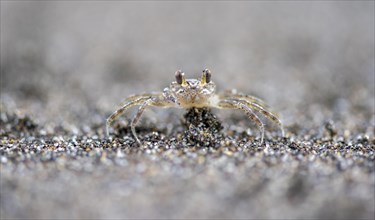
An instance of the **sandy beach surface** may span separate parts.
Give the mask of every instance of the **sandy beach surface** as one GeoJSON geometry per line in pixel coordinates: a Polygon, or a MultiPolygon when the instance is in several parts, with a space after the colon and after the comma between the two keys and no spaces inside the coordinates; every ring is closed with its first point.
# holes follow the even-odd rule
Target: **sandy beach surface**
{"type": "Polygon", "coordinates": [[[329,2],[174,2],[121,2],[19,1],[15,2],[1,1],[1,14],[0,193],[0,219],[194,219],[374,219],[375,205],[375,168],[374,13],[374,2],[333,1],[329,2]],[[110,137],[105,135],[106,118],[119,107],[122,100],[130,95],[148,92],[160,92],[174,80],[174,71],[183,68],[188,78],[199,78],[203,68],[210,68],[218,91],[233,89],[262,98],[280,117],[284,125],[285,137],[281,136],[279,127],[258,113],[266,125],[265,141],[261,144],[258,126],[239,110],[199,109],[174,109],[152,108],[144,114],[136,130],[143,145],[138,146],[128,125],[137,108],[131,109],[112,125],[110,137]]]}

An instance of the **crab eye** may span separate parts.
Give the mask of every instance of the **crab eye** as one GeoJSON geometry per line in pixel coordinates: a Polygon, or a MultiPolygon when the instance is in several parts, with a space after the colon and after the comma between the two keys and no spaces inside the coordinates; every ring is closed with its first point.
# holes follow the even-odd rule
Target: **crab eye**
{"type": "Polygon", "coordinates": [[[207,69],[203,70],[202,82],[203,80],[205,83],[209,83],[211,80],[211,71],[207,69]]]}
{"type": "Polygon", "coordinates": [[[175,73],[176,82],[179,84],[182,84],[183,82],[184,73],[180,70],[177,70],[175,73]]]}

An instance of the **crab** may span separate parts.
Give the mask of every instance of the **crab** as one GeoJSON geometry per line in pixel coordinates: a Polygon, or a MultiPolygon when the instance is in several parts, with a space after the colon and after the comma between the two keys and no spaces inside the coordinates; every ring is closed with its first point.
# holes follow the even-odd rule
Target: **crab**
{"type": "Polygon", "coordinates": [[[276,114],[269,110],[269,107],[259,98],[252,96],[238,93],[234,90],[221,93],[216,93],[216,84],[211,80],[212,75],[210,70],[204,68],[201,79],[186,79],[183,72],[180,70],[175,71],[175,77],[176,81],[172,82],[169,87],[165,88],[162,93],[149,93],[129,96],[124,102],[123,106],[110,115],[106,122],[106,132],[109,137],[109,130],[112,123],[123,114],[124,114],[126,110],[134,106],[140,106],[130,124],[131,131],[136,141],[139,145],[143,145],[137,135],[135,128],[141,117],[145,109],[152,106],[167,108],[173,107],[178,108],[207,108],[230,109],[237,109],[241,110],[259,127],[261,136],[260,143],[262,145],[264,138],[264,133],[265,127],[262,121],[254,112],[260,113],[261,114],[279,126],[283,137],[284,133],[282,123],[276,114]]]}

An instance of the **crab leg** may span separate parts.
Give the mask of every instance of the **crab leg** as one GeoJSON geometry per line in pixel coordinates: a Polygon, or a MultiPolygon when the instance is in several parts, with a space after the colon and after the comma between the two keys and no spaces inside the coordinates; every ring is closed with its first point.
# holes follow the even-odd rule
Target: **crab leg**
{"type": "Polygon", "coordinates": [[[222,98],[229,99],[231,98],[244,99],[248,100],[249,102],[256,103],[264,107],[269,107],[263,100],[257,97],[256,97],[249,95],[244,94],[235,92],[229,92],[227,91],[221,94],[221,96],[222,98]]]}
{"type": "Polygon", "coordinates": [[[281,131],[283,137],[285,136],[282,123],[275,113],[272,112],[265,108],[265,107],[253,102],[251,102],[245,99],[241,98],[237,98],[233,99],[229,99],[235,101],[240,102],[257,111],[258,112],[262,113],[265,117],[269,119],[278,125],[281,131]]]}
{"type": "Polygon", "coordinates": [[[132,96],[126,99],[124,102],[123,106],[117,110],[107,118],[106,125],[106,133],[108,137],[109,135],[109,128],[114,120],[115,120],[121,116],[125,111],[131,107],[136,106],[134,105],[139,105],[144,102],[148,99],[152,98],[151,97],[148,93],[147,95],[140,95],[132,96]]]}
{"type": "Polygon", "coordinates": [[[218,103],[218,105],[221,109],[222,108],[239,109],[244,111],[249,118],[256,123],[260,130],[261,134],[261,138],[260,145],[263,143],[264,135],[264,125],[262,121],[259,118],[252,110],[249,106],[239,101],[231,99],[232,100],[223,100],[218,103]]]}
{"type": "Polygon", "coordinates": [[[136,140],[139,145],[143,145],[142,144],[137,135],[135,129],[135,127],[139,121],[145,109],[150,106],[165,107],[170,107],[171,105],[171,103],[167,101],[161,96],[154,96],[143,102],[140,106],[135,116],[131,122],[131,129],[132,133],[136,140]]]}
{"type": "Polygon", "coordinates": [[[129,102],[131,101],[135,101],[141,98],[149,98],[151,97],[160,95],[161,94],[149,93],[143,93],[145,94],[137,95],[133,95],[128,97],[124,100],[122,101],[120,105],[124,105],[129,102]]]}
{"type": "Polygon", "coordinates": [[[139,108],[135,116],[131,122],[131,125],[130,125],[132,133],[138,144],[141,145],[141,142],[138,137],[135,130],[135,126],[136,126],[143,113],[147,106],[151,105],[149,104],[153,101],[151,98],[142,103],[142,104],[139,108]]]}
{"type": "Polygon", "coordinates": [[[126,99],[124,104],[123,106],[108,117],[106,125],[107,136],[109,136],[109,128],[113,121],[115,120],[122,115],[125,111],[131,107],[136,106],[140,106],[135,116],[132,120],[130,125],[132,133],[136,140],[139,145],[141,145],[141,142],[138,137],[135,130],[135,127],[139,121],[145,109],[150,106],[165,107],[170,107],[174,104],[170,102],[164,98],[162,94],[145,94],[143,95],[138,95],[132,96],[126,99]]]}

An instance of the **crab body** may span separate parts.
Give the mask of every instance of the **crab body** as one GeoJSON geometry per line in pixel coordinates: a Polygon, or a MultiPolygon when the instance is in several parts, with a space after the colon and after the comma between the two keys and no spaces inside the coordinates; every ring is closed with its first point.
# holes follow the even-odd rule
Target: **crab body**
{"type": "Polygon", "coordinates": [[[162,93],[154,93],[130,96],[125,101],[124,105],[112,114],[107,120],[107,135],[109,135],[109,128],[112,122],[120,116],[129,108],[133,106],[140,106],[136,114],[131,123],[131,130],[137,142],[141,145],[141,143],[135,131],[135,127],[145,109],[149,106],[185,108],[205,108],[210,107],[222,109],[239,109],[245,112],[248,117],[257,124],[261,131],[261,139],[260,143],[262,144],[264,137],[264,124],[254,112],[254,111],[264,115],[267,118],[279,125],[279,126],[284,137],[284,133],[281,122],[274,112],[273,114],[264,103],[263,101],[255,97],[247,95],[239,94],[235,92],[220,93],[216,93],[216,85],[211,79],[211,72],[206,68],[203,72],[201,79],[185,79],[183,71],[178,70],[175,74],[176,81],[171,83],[169,87],[165,88],[162,93]]]}
{"type": "Polygon", "coordinates": [[[175,82],[171,83],[169,87],[164,90],[164,97],[168,98],[178,106],[176,107],[186,108],[190,108],[192,107],[201,108],[213,105],[211,104],[212,100],[216,97],[215,92],[215,84],[212,82],[203,84],[202,82],[196,79],[187,79],[184,84],[179,84],[175,82]]]}

